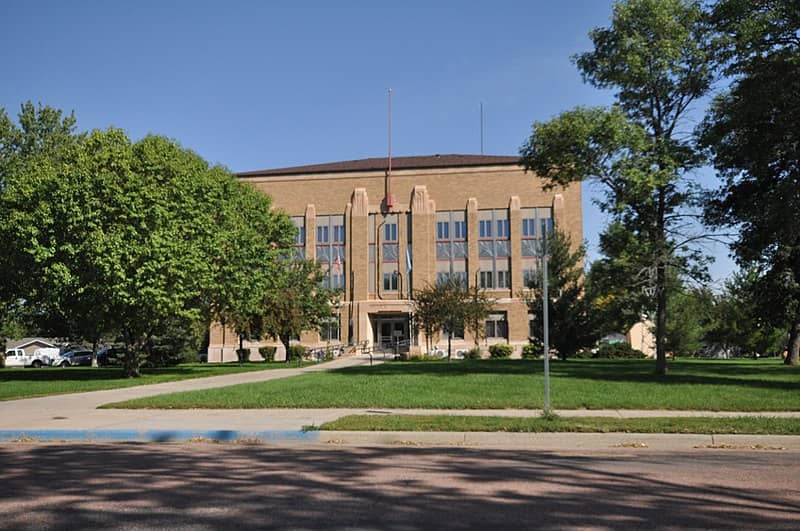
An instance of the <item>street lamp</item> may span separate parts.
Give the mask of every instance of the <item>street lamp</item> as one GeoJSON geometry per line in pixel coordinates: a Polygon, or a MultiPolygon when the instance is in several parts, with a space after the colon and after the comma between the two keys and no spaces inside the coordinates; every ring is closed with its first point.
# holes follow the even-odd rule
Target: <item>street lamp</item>
{"type": "Polygon", "coordinates": [[[544,380],[545,394],[544,411],[546,415],[550,415],[550,393],[549,370],[549,319],[548,310],[549,312],[548,273],[547,240],[547,223],[543,219],[542,228],[543,235],[541,248],[542,252],[542,262],[543,270],[542,274],[543,322],[543,339],[544,361],[544,380]]]}

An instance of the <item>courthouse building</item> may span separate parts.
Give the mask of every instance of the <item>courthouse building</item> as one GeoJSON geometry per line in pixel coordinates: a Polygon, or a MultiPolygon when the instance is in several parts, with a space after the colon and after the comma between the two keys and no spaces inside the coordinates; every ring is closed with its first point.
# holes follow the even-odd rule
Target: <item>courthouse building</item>
{"type": "MultiPolygon", "coordinates": [[[[342,290],[341,302],[334,308],[335,317],[319,332],[303,332],[299,341],[308,348],[327,344],[410,345],[411,352],[425,348],[425,338],[416,329],[413,313],[413,291],[452,278],[483,288],[496,303],[486,323],[485,345],[504,341],[518,348],[529,341],[531,322],[527,306],[519,295],[539,265],[538,246],[543,227],[555,226],[570,235],[574,246],[583,242],[580,184],[543,192],[541,179],[524,169],[516,156],[436,155],[391,158],[376,158],[239,173],[237,177],[273,197],[274,207],[288,213],[297,228],[295,255],[320,261],[327,271],[326,285],[342,290]]],[[[212,326],[208,361],[234,360],[238,341],[234,334],[212,326]]],[[[469,346],[474,343],[468,332],[464,338],[454,338],[454,346],[469,346]]],[[[257,357],[257,343],[246,343],[257,357]]],[[[446,345],[446,338],[439,337],[439,345],[446,345]]]]}

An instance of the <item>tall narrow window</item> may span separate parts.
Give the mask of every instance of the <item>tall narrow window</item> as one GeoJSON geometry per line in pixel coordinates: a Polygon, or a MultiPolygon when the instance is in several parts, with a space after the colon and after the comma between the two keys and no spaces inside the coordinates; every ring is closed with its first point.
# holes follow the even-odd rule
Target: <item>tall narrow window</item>
{"type": "Polygon", "coordinates": [[[345,290],[345,272],[346,268],[345,241],[346,237],[344,221],[344,216],[338,215],[319,216],[315,219],[317,224],[316,231],[317,236],[316,255],[317,261],[321,263],[326,274],[322,282],[323,287],[340,290],[345,290]]]}
{"type": "MultiPolygon", "coordinates": [[[[399,232],[398,227],[399,221],[398,214],[388,214],[383,219],[382,242],[380,246],[381,271],[383,282],[382,286],[384,291],[397,291],[401,290],[405,291],[406,287],[402,285],[402,278],[399,272],[400,258],[399,232]]],[[[406,260],[405,255],[402,260],[406,260]]]]}
{"type": "Polygon", "coordinates": [[[442,284],[452,281],[457,281],[466,286],[468,282],[467,275],[467,266],[468,250],[467,246],[466,213],[462,211],[438,211],[436,215],[437,236],[436,245],[436,275],[437,283],[442,284]]]}
{"type": "Polygon", "coordinates": [[[480,261],[480,286],[485,289],[507,289],[511,287],[510,274],[510,224],[507,209],[495,209],[493,210],[482,210],[478,212],[479,224],[479,240],[478,245],[480,261]]]}
{"type": "Polygon", "coordinates": [[[291,220],[295,228],[295,238],[293,258],[297,260],[304,260],[306,255],[305,250],[305,218],[301,216],[291,217],[291,220]]]}

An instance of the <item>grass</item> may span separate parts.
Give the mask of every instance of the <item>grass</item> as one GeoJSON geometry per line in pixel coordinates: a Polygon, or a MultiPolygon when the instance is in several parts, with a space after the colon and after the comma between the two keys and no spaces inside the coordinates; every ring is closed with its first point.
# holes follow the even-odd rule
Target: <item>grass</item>
{"type": "MultiPolygon", "coordinates": [[[[263,363],[247,363],[240,367],[238,364],[185,364],[167,368],[143,369],[141,378],[126,378],[121,368],[59,367],[35,369],[31,368],[10,368],[0,369],[0,400],[8,400],[69,393],[121,388],[189,379],[287,367],[283,362],[267,364],[263,363]]],[[[292,362],[291,367],[298,366],[292,362]]]]}
{"type": "Polygon", "coordinates": [[[611,417],[584,417],[518,418],[483,416],[411,415],[351,415],[320,425],[319,430],[340,431],[393,431],[524,432],[531,433],[554,432],[605,433],[615,432],[638,433],[713,434],[745,434],[800,435],[800,418],[746,417],[724,418],[698,417],[621,418],[611,417]]]}
{"type": "MultiPolygon", "coordinates": [[[[320,407],[470,409],[543,408],[543,365],[540,361],[502,360],[408,363],[387,363],[372,367],[363,366],[310,374],[269,382],[158,396],[110,405],[121,408],[316,408],[320,407]]],[[[779,360],[675,360],[670,363],[668,376],[654,375],[654,362],[650,360],[572,360],[551,363],[551,387],[552,407],[560,409],[650,409],[748,411],[800,410],[800,368],[784,366],[779,360]]]]}

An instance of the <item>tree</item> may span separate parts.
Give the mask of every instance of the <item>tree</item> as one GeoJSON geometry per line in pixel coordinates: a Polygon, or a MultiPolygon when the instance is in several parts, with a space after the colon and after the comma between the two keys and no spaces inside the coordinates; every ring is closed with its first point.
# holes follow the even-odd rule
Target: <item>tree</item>
{"type": "Polygon", "coordinates": [[[477,284],[466,288],[466,304],[463,305],[464,319],[464,327],[472,336],[476,348],[482,340],[486,338],[486,320],[491,312],[494,301],[486,295],[485,291],[480,288],[477,284]]]}
{"type": "Polygon", "coordinates": [[[6,305],[22,299],[27,310],[68,333],[73,338],[84,338],[96,346],[102,336],[126,343],[125,372],[137,377],[141,363],[150,356],[163,357],[166,343],[176,348],[196,342],[194,330],[207,326],[215,312],[243,313],[255,278],[260,291],[270,273],[276,271],[280,250],[291,242],[291,226],[286,215],[272,212],[269,198],[238,182],[225,168],[210,167],[203,159],[166,138],[151,135],[133,144],[122,131],[112,129],[75,136],[73,118],[62,118],[58,110],[25,104],[17,127],[0,112],[0,220],[0,235],[7,247],[3,257],[15,282],[2,282],[0,293],[6,305]],[[169,338],[186,337],[187,341],[164,341],[169,338]]]}
{"type": "Polygon", "coordinates": [[[665,374],[667,369],[665,349],[668,269],[681,263],[691,264],[695,254],[687,247],[697,236],[687,236],[684,231],[692,196],[683,178],[702,161],[690,140],[683,136],[689,106],[707,92],[712,80],[710,34],[699,2],[687,0],[628,0],[615,3],[610,27],[590,31],[595,50],[575,56],[575,61],[585,80],[601,89],[616,89],[617,106],[607,109],[578,109],[564,113],[549,123],[535,123],[531,137],[521,151],[523,164],[548,180],[549,187],[589,179],[602,183],[607,193],[600,206],[626,229],[636,244],[626,266],[640,269],[627,271],[627,279],[640,278],[639,272],[652,271],[653,297],[656,319],[656,373],[665,374]]]}
{"type": "Polygon", "coordinates": [[[424,329],[428,346],[431,338],[440,330],[448,336],[448,361],[452,358],[452,336],[468,327],[473,334],[477,345],[479,338],[485,334],[485,320],[491,309],[493,302],[476,286],[469,288],[458,279],[451,277],[447,281],[415,291],[414,298],[416,306],[415,313],[416,320],[424,329]]]}
{"type": "Polygon", "coordinates": [[[278,270],[270,288],[262,293],[257,323],[253,327],[263,334],[280,340],[286,351],[286,361],[289,362],[291,339],[300,335],[302,331],[319,330],[322,324],[333,316],[332,308],[338,294],[334,291],[320,287],[325,274],[319,263],[311,260],[291,260],[287,257],[278,270]]]}
{"type": "Polygon", "coordinates": [[[12,196],[17,195],[24,201],[35,192],[35,184],[51,179],[81,137],[75,134],[75,119],[73,115],[64,116],[62,111],[28,102],[21,105],[17,123],[13,122],[4,109],[0,109],[0,246],[3,250],[0,257],[0,325],[7,324],[12,315],[25,314],[26,298],[37,288],[36,273],[37,256],[25,250],[24,244],[32,237],[36,219],[41,213],[27,207],[19,208],[12,196]]]}
{"type": "Polygon", "coordinates": [[[756,266],[764,272],[757,279],[761,312],[774,323],[784,325],[789,333],[787,364],[800,365],[800,226],[790,220],[800,209],[800,75],[800,7],[797,2],[786,0],[759,0],[748,2],[737,0],[722,0],[715,5],[712,20],[718,32],[724,66],[733,80],[729,91],[717,97],[699,131],[702,143],[710,149],[715,167],[725,179],[721,189],[709,198],[706,208],[706,221],[713,226],[724,226],[738,228],[739,236],[731,245],[736,258],[742,267],[756,266]]]}
{"type": "MultiPolygon", "coordinates": [[[[591,345],[597,339],[590,321],[589,301],[583,295],[583,262],[585,255],[585,249],[582,245],[573,251],[570,236],[557,230],[547,239],[548,267],[548,308],[550,337],[552,345],[564,361],[581,348],[591,345]]],[[[526,288],[521,295],[528,306],[528,311],[533,314],[536,324],[533,337],[543,343],[543,272],[540,267],[535,278],[526,288]]]]}
{"type": "Polygon", "coordinates": [[[618,221],[610,224],[600,235],[600,250],[604,257],[592,263],[587,274],[585,286],[586,298],[589,303],[592,326],[600,336],[610,333],[628,330],[636,323],[642,321],[642,316],[652,311],[651,300],[643,291],[649,287],[651,279],[649,275],[638,275],[640,271],[648,271],[641,263],[637,238],[618,221]]]}
{"type": "Polygon", "coordinates": [[[277,289],[274,280],[282,275],[286,266],[284,258],[286,249],[291,245],[294,228],[289,218],[284,213],[273,210],[270,198],[249,185],[231,179],[223,181],[217,208],[214,213],[217,230],[214,236],[213,252],[210,263],[212,280],[204,286],[203,307],[211,311],[208,320],[215,320],[223,325],[223,332],[230,325],[240,338],[240,349],[242,338],[256,338],[261,332],[263,302],[271,290],[277,289]]]}
{"type": "Polygon", "coordinates": [[[438,302],[435,291],[433,287],[429,286],[423,289],[415,290],[413,299],[414,303],[414,318],[416,323],[422,330],[425,336],[426,342],[426,351],[431,352],[431,342],[437,335],[441,327],[439,319],[438,302]]]}
{"type": "Polygon", "coordinates": [[[709,345],[718,345],[727,350],[733,350],[743,353],[764,354],[783,350],[787,334],[785,330],[771,324],[769,314],[760,310],[764,303],[760,277],[764,274],[756,268],[737,271],[725,284],[724,290],[715,296],[710,308],[711,322],[705,333],[705,342],[709,345]]]}
{"type": "Polygon", "coordinates": [[[714,321],[714,295],[708,288],[692,288],[688,289],[676,282],[670,290],[667,304],[670,318],[667,323],[666,336],[666,349],[675,356],[691,356],[699,352],[707,343],[707,338],[714,321]]]}

